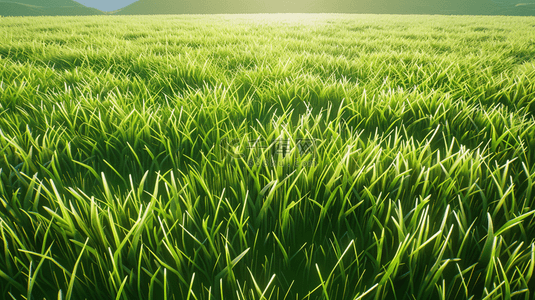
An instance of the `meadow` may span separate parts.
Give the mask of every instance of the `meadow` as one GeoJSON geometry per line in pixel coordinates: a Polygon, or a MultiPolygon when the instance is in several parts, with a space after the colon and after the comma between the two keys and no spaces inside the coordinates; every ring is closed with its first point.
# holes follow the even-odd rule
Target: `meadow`
{"type": "Polygon", "coordinates": [[[47,17],[0,18],[0,298],[5,299],[478,299],[533,299],[535,291],[535,118],[535,17],[348,15],[281,15],[231,15],[47,17]]]}

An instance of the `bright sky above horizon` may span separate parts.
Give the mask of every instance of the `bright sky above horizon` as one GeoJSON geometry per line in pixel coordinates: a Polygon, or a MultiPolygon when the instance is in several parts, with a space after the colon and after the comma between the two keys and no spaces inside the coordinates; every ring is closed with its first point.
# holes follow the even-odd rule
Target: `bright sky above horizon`
{"type": "Polygon", "coordinates": [[[88,7],[96,8],[103,11],[112,11],[126,6],[132,3],[138,1],[136,0],[73,0],[84,5],[88,7]]]}

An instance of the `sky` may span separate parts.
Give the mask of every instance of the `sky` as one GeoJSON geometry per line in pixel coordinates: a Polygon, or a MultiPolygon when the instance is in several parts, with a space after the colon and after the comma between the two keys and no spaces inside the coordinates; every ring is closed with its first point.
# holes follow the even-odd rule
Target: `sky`
{"type": "Polygon", "coordinates": [[[103,11],[112,11],[126,6],[132,3],[138,1],[136,0],[74,0],[77,2],[89,7],[96,8],[103,11]]]}

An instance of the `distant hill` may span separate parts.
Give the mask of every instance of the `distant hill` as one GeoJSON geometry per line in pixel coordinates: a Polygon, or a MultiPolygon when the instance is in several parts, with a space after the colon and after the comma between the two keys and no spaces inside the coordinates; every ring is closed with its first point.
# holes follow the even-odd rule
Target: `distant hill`
{"type": "Polygon", "coordinates": [[[115,12],[115,14],[199,14],[226,13],[359,13],[419,14],[449,14],[472,15],[535,15],[535,10],[532,9],[533,5],[520,5],[497,3],[490,0],[452,0],[448,1],[438,0],[305,0],[186,0],[140,0],[115,12]]]}
{"type": "Polygon", "coordinates": [[[0,15],[3,16],[38,16],[43,14],[43,11],[37,6],[28,5],[24,4],[7,2],[0,2],[0,15]]]}
{"type": "MultiPolygon", "coordinates": [[[[445,14],[468,15],[508,15],[535,16],[535,4],[512,2],[508,0],[452,0],[448,1],[438,0],[139,0],[113,13],[120,15],[175,14],[218,14],[241,13],[356,13],[397,14],[445,14]]],[[[72,0],[0,0],[0,16],[29,16],[52,15],[100,15],[105,13],[95,8],[90,8],[72,0]]]]}
{"type": "Polygon", "coordinates": [[[534,16],[535,14],[535,3],[521,3],[514,6],[514,7],[509,9],[511,12],[511,14],[517,15],[534,16]]]}
{"type": "Polygon", "coordinates": [[[96,9],[87,7],[77,2],[70,0],[27,0],[5,1],[0,1],[0,16],[37,16],[72,15],[100,15],[104,13],[96,9]]]}

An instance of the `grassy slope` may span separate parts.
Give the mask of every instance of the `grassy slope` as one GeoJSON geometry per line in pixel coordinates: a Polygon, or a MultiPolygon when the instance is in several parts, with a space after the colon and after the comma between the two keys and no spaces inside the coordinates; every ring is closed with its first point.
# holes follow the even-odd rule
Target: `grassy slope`
{"type": "Polygon", "coordinates": [[[35,6],[18,3],[6,2],[0,2],[0,16],[36,16],[43,15],[44,11],[39,6],[35,6]]]}
{"type": "Polygon", "coordinates": [[[96,9],[87,7],[77,2],[70,0],[48,0],[44,1],[40,0],[39,1],[33,0],[18,0],[16,1],[0,1],[0,16],[28,16],[51,15],[51,16],[58,15],[99,15],[104,13],[96,9]]]}
{"type": "Polygon", "coordinates": [[[313,1],[291,0],[258,1],[236,0],[212,1],[208,0],[140,0],[120,10],[115,14],[149,14],[220,13],[262,13],[285,12],[309,13],[313,12],[322,13],[377,13],[400,14],[452,14],[471,15],[522,14],[533,15],[533,11],[526,7],[501,6],[489,0],[464,1],[460,0],[447,1],[381,0],[372,1],[368,0],[336,0],[332,1],[320,0],[313,1]]]}
{"type": "Polygon", "coordinates": [[[3,1],[6,2],[15,2],[17,3],[31,5],[45,7],[69,6],[77,5],[78,6],[84,6],[77,2],[70,0],[15,0],[13,1],[3,1]]]}
{"type": "Polygon", "coordinates": [[[333,15],[224,16],[8,18],[0,20],[0,297],[63,299],[173,299],[307,299],[352,299],[365,293],[378,299],[492,299],[529,298],[534,294],[535,244],[535,79],[534,18],[480,17],[333,15]],[[285,158],[265,148],[248,149],[248,138],[270,141],[305,138],[316,140],[316,149],[305,157],[295,150],[285,158]],[[229,143],[243,150],[244,157],[224,151],[229,143]],[[270,157],[277,161],[276,167],[266,163],[270,157]],[[314,158],[312,166],[301,163],[314,158]]]}

